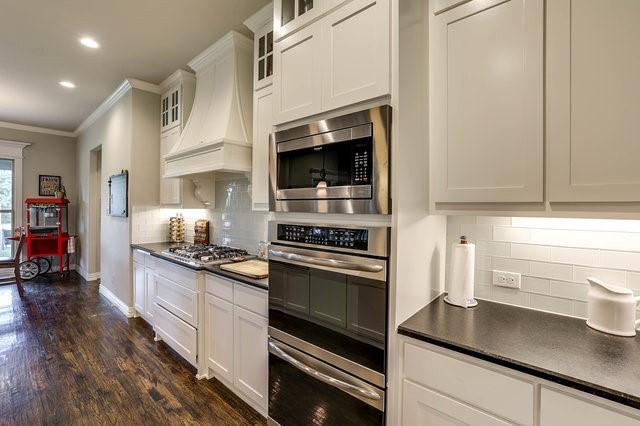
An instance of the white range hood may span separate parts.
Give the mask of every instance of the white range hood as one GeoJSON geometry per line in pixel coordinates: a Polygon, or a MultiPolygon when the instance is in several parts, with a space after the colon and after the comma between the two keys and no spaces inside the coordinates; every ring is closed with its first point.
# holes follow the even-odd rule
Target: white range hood
{"type": "Polygon", "coordinates": [[[192,110],[179,142],[172,151],[165,155],[166,164],[165,177],[180,177],[220,171],[245,173],[251,171],[252,127],[253,41],[237,32],[231,31],[187,64],[196,72],[196,91],[192,110]]]}

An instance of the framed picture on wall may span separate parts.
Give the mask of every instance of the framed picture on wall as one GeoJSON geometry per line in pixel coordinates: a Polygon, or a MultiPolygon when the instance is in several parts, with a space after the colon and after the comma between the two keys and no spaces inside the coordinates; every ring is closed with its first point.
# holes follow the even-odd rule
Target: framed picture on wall
{"type": "Polygon", "coordinates": [[[59,191],[61,187],[61,176],[45,175],[39,175],[39,196],[55,196],[56,191],[59,191]]]}
{"type": "Polygon", "coordinates": [[[110,176],[108,181],[109,187],[109,216],[128,217],[128,171],[122,170],[121,174],[110,176]]]}

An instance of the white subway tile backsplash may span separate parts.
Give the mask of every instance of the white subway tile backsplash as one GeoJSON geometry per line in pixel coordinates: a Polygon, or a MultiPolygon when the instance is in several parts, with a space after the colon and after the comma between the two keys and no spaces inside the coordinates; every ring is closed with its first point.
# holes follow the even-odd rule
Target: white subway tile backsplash
{"type": "Polygon", "coordinates": [[[511,258],[530,260],[543,261],[550,261],[550,247],[546,246],[532,245],[527,244],[511,243],[511,258]]]}
{"type": "Polygon", "coordinates": [[[528,261],[516,259],[501,257],[493,257],[491,263],[493,270],[500,270],[510,272],[515,272],[523,274],[528,274],[530,270],[530,264],[528,261]]]}
{"type": "Polygon", "coordinates": [[[573,300],[582,301],[587,301],[587,293],[589,288],[589,284],[582,284],[559,281],[551,281],[550,286],[550,290],[549,295],[573,300]]]}
{"type": "Polygon", "coordinates": [[[498,241],[526,243],[531,240],[531,230],[522,228],[515,228],[500,226],[494,226],[493,240],[498,241]]]}
{"type": "Polygon", "coordinates": [[[574,266],[572,282],[587,284],[586,277],[595,277],[615,285],[625,286],[626,282],[626,274],[624,271],[603,269],[599,268],[591,268],[574,266]]]}
{"type": "Polygon", "coordinates": [[[551,263],[539,262],[531,262],[531,275],[538,277],[559,280],[563,280],[570,281],[573,276],[573,269],[571,265],[555,264],[551,263]]]}
{"type": "Polygon", "coordinates": [[[600,251],[598,262],[598,266],[606,268],[621,269],[640,271],[640,252],[623,252],[602,250],[604,251],[600,251]]]}
{"type": "Polygon", "coordinates": [[[521,283],[521,291],[531,293],[546,294],[550,294],[550,280],[546,279],[524,276],[523,275],[521,283]]]}
{"type": "Polygon", "coordinates": [[[550,260],[554,262],[578,265],[595,265],[598,253],[598,250],[557,247],[550,247],[550,260]]]}
{"type": "Polygon", "coordinates": [[[535,294],[531,294],[529,302],[530,304],[529,306],[533,308],[547,311],[569,315],[572,315],[573,311],[573,304],[571,300],[564,299],[550,296],[535,294]]]}
{"type": "Polygon", "coordinates": [[[627,283],[628,287],[634,290],[640,290],[640,273],[631,272],[627,272],[627,283]]]}
{"type": "Polygon", "coordinates": [[[476,295],[481,298],[586,318],[588,285],[586,279],[590,275],[613,284],[628,287],[640,295],[640,221],[587,219],[457,216],[448,218],[447,243],[452,243],[462,234],[467,234],[476,245],[476,295]],[[491,270],[502,270],[522,273],[521,289],[510,289],[491,285],[491,270]]]}

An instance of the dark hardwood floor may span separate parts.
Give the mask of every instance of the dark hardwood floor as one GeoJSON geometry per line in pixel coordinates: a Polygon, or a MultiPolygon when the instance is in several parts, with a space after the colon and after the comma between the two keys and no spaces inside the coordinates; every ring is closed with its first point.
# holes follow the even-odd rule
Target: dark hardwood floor
{"type": "Polygon", "coordinates": [[[162,343],[153,342],[153,330],[141,319],[128,319],[108,301],[98,294],[98,283],[87,283],[73,271],[70,277],[61,279],[54,275],[25,284],[25,297],[20,299],[15,284],[0,286],[0,424],[36,425],[41,424],[204,424],[229,425],[265,424],[264,419],[216,380],[195,380],[195,370],[162,343]]]}

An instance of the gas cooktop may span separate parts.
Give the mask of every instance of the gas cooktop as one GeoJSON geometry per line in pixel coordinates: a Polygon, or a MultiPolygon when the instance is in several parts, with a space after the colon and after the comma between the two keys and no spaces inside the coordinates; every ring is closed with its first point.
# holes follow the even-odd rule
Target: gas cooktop
{"type": "Polygon", "coordinates": [[[212,245],[184,244],[186,245],[173,247],[162,252],[164,255],[187,264],[197,266],[204,266],[242,261],[255,257],[249,255],[246,250],[226,246],[212,245]]]}

